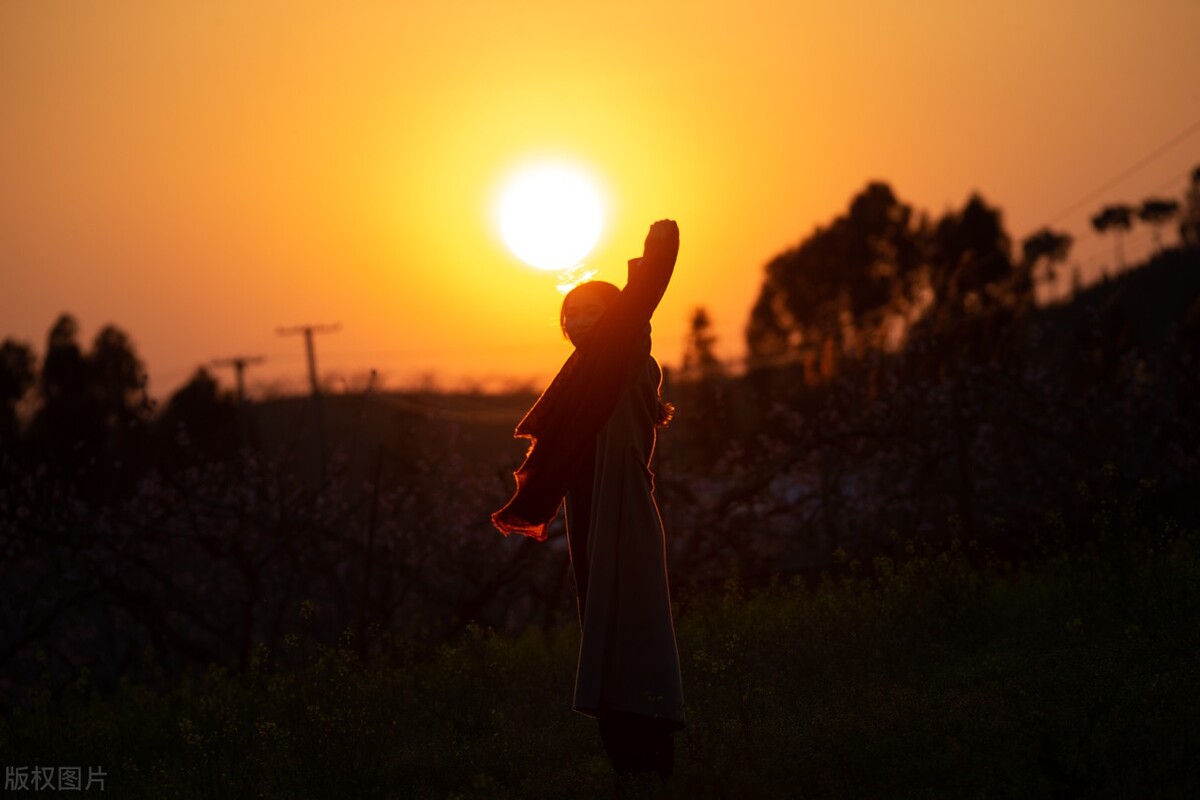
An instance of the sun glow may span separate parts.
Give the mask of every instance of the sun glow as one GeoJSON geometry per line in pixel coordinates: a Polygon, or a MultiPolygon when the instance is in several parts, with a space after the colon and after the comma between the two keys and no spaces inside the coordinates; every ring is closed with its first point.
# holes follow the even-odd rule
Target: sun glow
{"type": "Polygon", "coordinates": [[[594,182],[584,173],[576,168],[558,163],[542,163],[519,170],[503,187],[497,203],[497,220],[505,245],[523,262],[542,270],[561,271],[575,268],[597,243],[603,222],[602,203],[594,182]]]}

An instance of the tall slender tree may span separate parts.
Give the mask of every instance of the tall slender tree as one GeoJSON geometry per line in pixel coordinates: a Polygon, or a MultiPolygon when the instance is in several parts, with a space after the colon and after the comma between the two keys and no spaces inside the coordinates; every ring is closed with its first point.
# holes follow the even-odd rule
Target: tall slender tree
{"type": "Polygon", "coordinates": [[[1034,282],[1053,283],[1057,278],[1057,267],[1066,261],[1074,240],[1069,233],[1054,231],[1047,227],[1043,227],[1025,239],[1022,244],[1023,262],[1034,282]]]}
{"type": "Polygon", "coordinates": [[[1162,227],[1179,214],[1180,206],[1179,202],[1173,199],[1153,198],[1146,198],[1138,209],[1138,216],[1139,220],[1151,226],[1156,252],[1162,252],[1162,227]]]}
{"type": "Polygon", "coordinates": [[[69,470],[97,457],[103,438],[103,413],[95,402],[95,395],[91,390],[91,368],[78,342],[78,324],[71,314],[61,314],[48,333],[46,352],[39,380],[40,404],[32,423],[30,434],[43,456],[69,470]]]}
{"type": "Polygon", "coordinates": [[[1111,231],[1114,238],[1116,265],[1117,269],[1124,269],[1123,237],[1131,228],[1135,211],[1131,206],[1124,204],[1113,204],[1105,207],[1090,219],[1094,229],[1102,235],[1111,231]]]}
{"type": "Polygon", "coordinates": [[[99,331],[93,342],[88,358],[91,369],[93,388],[99,404],[104,411],[107,423],[111,425],[126,425],[139,418],[144,421],[146,409],[143,399],[146,378],[144,366],[136,353],[132,342],[126,333],[113,325],[107,325],[99,331]]]}
{"type": "Polygon", "coordinates": [[[689,333],[685,347],[682,372],[693,380],[687,388],[686,403],[680,420],[691,432],[691,438],[703,459],[710,461],[719,458],[728,443],[723,368],[715,352],[716,337],[712,330],[712,321],[705,307],[696,307],[691,316],[689,333]]]}
{"type": "Polygon", "coordinates": [[[112,495],[136,471],[146,437],[149,406],[144,394],[144,369],[128,336],[112,324],[101,328],[87,354],[79,345],[79,325],[71,314],[62,314],[51,328],[39,383],[41,401],[28,433],[47,461],[57,464],[69,476],[87,484],[86,490],[96,497],[112,495]]]}
{"type": "Polygon", "coordinates": [[[685,374],[701,378],[713,377],[721,372],[721,364],[714,351],[716,337],[712,330],[712,321],[706,309],[702,306],[694,309],[690,319],[689,330],[683,357],[682,369],[685,374]]]}

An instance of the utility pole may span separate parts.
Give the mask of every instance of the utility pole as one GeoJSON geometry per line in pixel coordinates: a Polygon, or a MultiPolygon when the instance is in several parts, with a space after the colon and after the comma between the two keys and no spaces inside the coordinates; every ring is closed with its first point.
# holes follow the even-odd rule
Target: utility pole
{"type": "Polygon", "coordinates": [[[244,371],[247,366],[252,366],[262,363],[266,359],[262,356],[238,356],[212,360],[211,365],[215,367],[228,366],[233,366],[235,370],[239,421],[239,430],[242,448],[247,448],[250,443],[249,414],[246,402],[244,380],[244,371]]]}
{"type": "Polygon", "coordinates": [[[303,334],[305,341],[311,392],[311,400],[314,422],[314,435],[316,451],[318,490],[323,483],[324,444],[319,382],[316,367],[315,351],[313,340],[313,333],[333,333],[340,330],[340,323],[331,325],[302,325],[285,328],[277,328],[277,334],[283,336],[303,334]]]}

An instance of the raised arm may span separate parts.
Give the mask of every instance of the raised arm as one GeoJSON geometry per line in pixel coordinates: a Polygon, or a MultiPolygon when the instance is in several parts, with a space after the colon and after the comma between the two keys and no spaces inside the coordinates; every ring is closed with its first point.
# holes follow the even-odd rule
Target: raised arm
{"type": "Polygon", "coordinates": [[[613,301],[597,325],[593,337],[597,344],[603,341],[606,348],[621,343],[628,343],[643,332],[661,299],[672,275],[679,248],[679,228],[673,220],[659,220],[652,225],[646,238],[642,257],[629,260],[627,281],[618,298],[613,301]]]}
{"type": "Polygon", "coordinates": [[[677,223],[672,220],[659,220],[652,224],[645,240],[643,257],[629,261],[627,283],[622,292],[630,314],[643,322],[648,322],[661,299],[672,275],[679,248],[679,231],[677,223]]]}

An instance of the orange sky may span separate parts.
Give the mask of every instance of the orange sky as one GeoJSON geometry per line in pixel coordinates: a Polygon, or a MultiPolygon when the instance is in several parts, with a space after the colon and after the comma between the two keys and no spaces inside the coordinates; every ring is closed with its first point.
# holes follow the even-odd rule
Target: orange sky
{"type": "MultiPolygon", "coordinates": [[[[150,370],[152,394],[165,398],[201,363],[231,355],[266,355],[269,362],[247,374],[252,387],[303,385],[304,361],[299,339],[275,336],[277,326],[337,322],[343,330],[317,339],[322,376],[356,388],[372,366],[397,387],[436,372],[443,386],[550,377],[569,351],[558,332],[554,276],[523,266],[501,244],[489,207],[497,182],[522,160],[551,155],[573,159],[600,178],[610,203],[607,227],[588,264],[619,284],[652,219],[677,218],[683,242],[675,278],[655,318],[655,351],[664,364],[678,363],[690,309],[704,304],[715,321],[720,356],[742,355],[742,332],[767,260],[837,213],[869,179],[887,179],[902,199],[937,214],[977,189],[1002,209],[1015,240],[1048,221],[1076,235],[1073,260],[1088,276],[1111,264],[1111,245],[1088,230],[1086,217],[1106,201],[1137,202],[1150,194],[1178,195],[1200,157],[1198,132],[1064,217],[1059,214],[1200,120],[1194,36],[1200,25],[1197,0],[960,2],[714,3],[443,2],[46,2],[0,4],[0,336],[16,336],[43,351],[46,332],[60,311],[75,313],[87,341],[107,321],[128,331],[150,370]]],[[[1143,255],[1150,242],[1139,233],[1127,245],[1130,259],[1143,255]]]]}

